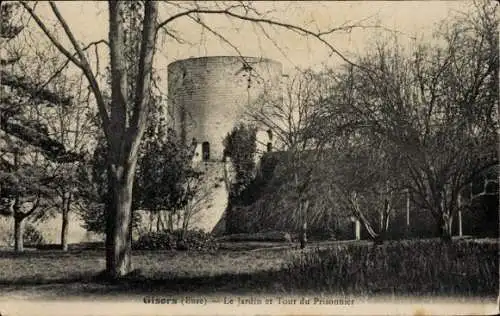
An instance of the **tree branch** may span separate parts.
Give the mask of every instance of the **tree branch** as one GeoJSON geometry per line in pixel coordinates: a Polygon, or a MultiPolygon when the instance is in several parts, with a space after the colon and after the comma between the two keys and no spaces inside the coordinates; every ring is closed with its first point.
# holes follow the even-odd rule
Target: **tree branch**
{"type": "Polygon", "coordinates": [[[128,133],[132,140],[130,153],[135,154],[140,144],[141,137],[144,130],[145,121],[149,113],[150,93],[150,85],[152,77],[152,68],[156,35],[157,33],[155,28],[158,12],[158,2],[145,2],[145,14],[148,18],[143,23],[142,37],[139,60],[135,91],[134,109],[128,133]]]}
{"type": "MultiPolygon", "coordinates": [[[[66,96],[62,96],[46,89],[41,89],[36,87],[36,85],[29,81],[27,78],[19,76],[0,70],[1,85],[9,86],[13,88],[22,90],[26,93],[32,98],[38,101],[47,102],[54,104],[64,105],[66,106],[71,104],[72,98],[66,96]]],[[[4,99],[2,102],[6,102],[4,99]]],[[[12,105],[15,107],[18,105],[12,105]]]]}
{"type": "MultiPolygon", "coordinates": [[[[88,80],[92,90],[94,93],[103,125],[103,129],[107,139],[111,132],[109,129],[109,117],[106,110],[105,102],[98,84],[97,81],[85,56],[82,49],[76,40],[72,32],[67,23],[60,13],[57,7],[53,1],[49,1],[50,5],[59,22],[60,22],[66,34],[70,40],[75,50],[80,59],[78,63],[84,74],[88,80]]],[[[76,60],[73,55],[66,55],[71,61],[76,60]]],[[[54,43],[59,49],[59,45],[64,49],[61,44],[56,41],[52,43],[54,43]]]]}
{"type": "MultiPolygon", "coordinates": [[[[126,130],[128,115],[127,107],[128,99],[128,89],[127,66],[124,49],[125,35],[121,13],[123,9],[124,2],[109,2],[109,28],[110,50],[111,85],[111,97],[112,101],[110,111],[110,117],[112,126],[110,127],[113,132],[113,139],[123,139],[126,130]]],[[[121,149],[117,148],[112,148],[110,154],[118,154],[121,149]]]]}
{"type": "Polygon", "coordinates": [[[210,27],[203,21],[201,19],[199,16],[194,17],[190,15],[188,15],[189,18],[206,29],[214,35],[220,39],[236,51],[239,56],[243,58],[243,56],[240,50],[228,40],[223,36],[210,27]]]}
{"type": "Polygon", "coordinates": [[[34,11],[25,1],[20,1],[21,5],[28,11],[31,17],[32,17],[43,32],[49,39],[54,46],[72,62],[78,67],[82,69],[83,66],[81,62],[74,57],[52,34],[34,11]]]}
{"type": "Polygon", "coordinates": [[[331,55],[335,54],[341,58],[344,61],[351,65],[361,67],[351,61],[327,41],[322,36],[328,35],[340,30],[350,30],[358,26],[353,25],[334,28],[321,32],[315,32],[303,27],[266,18],[251,17],[246,15],[243,15],[230,11],[231,7],[226,9],[207,9],[199,8],[188,10],[175,14],[157,25],[156,30],[161,28],[181,17],[188,16],[192,14],[219,14],[226,15],[230,17],[250,22],[278,26],[295,32],[304,35],[314,37],[325,45],[332,51],[331,55]]]}
{"type": "MultiPolygon", "coordinates": [[[[68,58],[65,62],[58,70],[53,73],[45,83],[41,85],[39,89],[43,89],[44,88],[54,79],[69,65],[70,59],[68,58]]],[[[109,46],[108,42],[107,41],[102,39],[102,40],[97,41],[89,43],[88,45],[83,48],[82,47],[82,51],[85,51],[94,45],[97,47],[97,45],[103,43],[109,46]]],[[[73,56],[75,57],[79,53],[74,53],[73,56]]]]}
{"type": "Polygon", "coordinates": [[[81,69],[88,81],[95,96],[104,129],[103,129],[106,136],[110,135],[109,128],[109,118],[106,110],[104,98],[103,97],[98,84],[84,55],[82,50],[76,41],[66,22],[60,14],[55,4],[51,1],[50,4],[54,13],[63,27],[75,48],[80,59],[79,60],[73,55],[52,35],[43,22],[29,5],[25,1],[21,1],[22,6],[25,8],[43,32],[49,39],[54,46],[74,64],[81,69]]]}

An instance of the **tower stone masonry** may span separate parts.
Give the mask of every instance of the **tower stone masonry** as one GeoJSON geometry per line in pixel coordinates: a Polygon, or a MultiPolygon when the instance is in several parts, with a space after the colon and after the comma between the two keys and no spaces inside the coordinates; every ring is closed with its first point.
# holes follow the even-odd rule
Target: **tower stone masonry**
{"type": "MultiPolygon", "coordinates": [[[[211,189],[210,196],[193,219],[193,225],[206,231],[212,231],[215,226],[220,227],[220,222],[226,212],[228,193],[225,185],[221,185],[221,178],[231,170],[230,162],[223,157],[224,148],[223,141],[237,123],[245,120],[244,114],[255,101],[264,94],[269,95],[281,95],[282,64],[270,59],[254,57],[228,56],[214,56],[185,59],[173,62],[168,67],[168,108],[174,130],[178,133],[186,144],[195,144],[195,155],[193,164],[205,172],[205,187],[211,189]]],[[[257,131],[257,152],[261,153],[272,150],[275,139],[272,135],[272,130],[262,129],[257,131]]]]}
{"type": "MultiPolygon", "coordinates": [[[[197,156],[200,160],[204,158],[221,161],[223,157],[223,139],[242,118],[246,110],[260,96],[264,93],[277,93],[281,92],[282,64],[270,59],[254,57],[226,56],[192,58],[173,62],[168,67],[168,81],[169,111],[173,119],[174,129],[179,133],[186,143],[195,141],[197,145],[197,156]]],[[[262,139],[258,143],[262,145],[261,151],[265,151],[269,140],[267,131],[260,131],[257,136],[262,139]]]]}

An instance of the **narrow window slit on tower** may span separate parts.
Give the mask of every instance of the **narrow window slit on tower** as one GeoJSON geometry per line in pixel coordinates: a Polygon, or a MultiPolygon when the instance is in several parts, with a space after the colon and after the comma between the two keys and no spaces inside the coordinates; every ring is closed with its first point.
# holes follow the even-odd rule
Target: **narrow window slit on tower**
{"type": "Polygon", "coordinates": [[[202,143],[202,155],[203,161],[208,161],[210,158],[210,146],[209,142],[206,142],[206,141],[202,143]]]}
{"type": "Polygon", "coordinates": [[[273,134],[270,128],[268,131],[267,129],[267,132],[269,140],[272,140],[273,136],[273,134]]]}

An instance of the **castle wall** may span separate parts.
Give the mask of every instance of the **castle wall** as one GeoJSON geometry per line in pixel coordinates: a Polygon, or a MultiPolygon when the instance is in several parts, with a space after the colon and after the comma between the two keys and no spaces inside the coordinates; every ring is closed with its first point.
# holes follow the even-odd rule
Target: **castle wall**
{"type": "MultiPolygon", "coordinates": [[[[86,231],[82,226],[83,222],[76,214],[70,213],[69,217],[68,244],[86,242],[102,241],[104,237],[94,233],[86,231]]],[[[37,230],[42,233],[44,239],[47,244],[59,244],[60,242],[61,227],[62,223],[61,215],[57,214],[55,217],[39,223],[33,223],[28,220],[25,220],[24,225],[30,224],[34,224],[37,230]]],[[[13,239],[14,225],[12,217],[0,217],[0,247],[4,247],[13,246],[13,239]]]]}

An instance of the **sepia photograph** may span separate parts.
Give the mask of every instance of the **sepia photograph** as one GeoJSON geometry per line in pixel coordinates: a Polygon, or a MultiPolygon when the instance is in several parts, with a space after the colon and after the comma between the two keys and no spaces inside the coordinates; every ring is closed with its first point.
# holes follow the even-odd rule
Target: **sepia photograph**
{"type": "Polygon", "coordinates": [[[499,2],[485,0],[453,1],[128,1],[0,1],[0,316],[145,315],[491,315],[499,314],[499,132],[499,2]]]}

